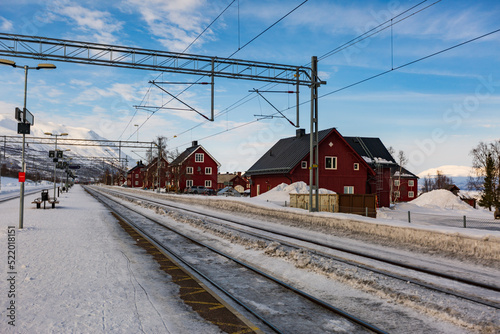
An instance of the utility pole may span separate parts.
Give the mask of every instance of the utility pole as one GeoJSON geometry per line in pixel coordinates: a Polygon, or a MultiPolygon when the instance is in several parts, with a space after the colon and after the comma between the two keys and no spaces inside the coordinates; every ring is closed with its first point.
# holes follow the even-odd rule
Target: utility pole
{"type": "Polygon", "coordinates": [[[161,139],[159,136],[158,141],[158,149],[157,166],[157,192],[160,193],[160,173],[159,175],[161,157],[162,151],[161,143],[161,139]]]}
{"type": "Polygon", "coordinates": [[[318,120],[318,86],[322,83],[318,81],[317,70],[317,57],[313,55],[311,62],[311,96],[310,135],[310,163],[309,170],[310,168],[309,193],[309,212],[319,211],[319,196],[318,192],[319,188],[319,167],[318,169],[319,161],[319,148],[318,144],[319,139],[318,120]],[[315,204],[313,201],[313,193],[315,193],[314,200],[315,198],[315,204]]]}

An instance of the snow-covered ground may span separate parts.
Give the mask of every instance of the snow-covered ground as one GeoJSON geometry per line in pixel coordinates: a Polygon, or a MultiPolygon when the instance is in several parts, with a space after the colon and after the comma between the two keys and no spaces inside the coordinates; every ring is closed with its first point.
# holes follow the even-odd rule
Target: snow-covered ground
{"type": "MultiPolygon", "coordinates": [[[[24,229],[18,230],[18,200],[0,203],[0,247],[7,259],[9,247],[8,241],[9,233],[15,231],[15,267],[9,269],[4,261],[0,286],[0,291],[3,295],[0,325],[0,333],[103,333],[112,332],[135,333],[139,332],[156,333],[216,333],[218,329],[205,322],[179,302],[176,296],[178,291],[158,269],[158,265],[134,244],[105,208],[99,204],[79,187],[75,185],[70,192],[62,194],[57,209],[37,209],[30,203],[38,194],[28,195],[26,199],[24,229]],[[13,300],[15,307],[15,327],[9,325],[9,305],[13,300]],[[14,286],[8,279],[15,275],[14,286]],[[15,296],[8,296],[13,288],[15,296]]],[[[281,258],[270,258],[254,252],[253,257],[259,256],[266,267],[283,272],[283,267],[295,278],[307,277],[304,281],[316,286],[329,286],[328,279],[302,269],[303,274],[294,273],[293,265],[286,266],[281,258]]],[[[271,202],[283,194],[276,190],[276,197],[238,198],[224,198],[202,196],[179,195],[179,198],[208,199],[212,201],[232,201],[292,212],[305,212],[299,209],[286,208],[271,202]]],[[[348,221],[370,222],[375,226],[381,225],[408,227],[405,223],[387,219],[373,219],[345,214],[315,213],[318,218],[333,216],[348,221]]],[[[460,233],[481,240],[485,238],[500,238],[500,232],[462,229],[460,233]]],[[[421,226],[427,231],[457,235],[457,228],[421,226]]],[[[442,333],[450,332],[457,327],[442,323],[442,333]]],[[[293,187],[283,187],[282,192],[289,193],[293,187]]],[[[246,247],[240,247],[242,253],[246,247]]]]}
{"type": "Polygon", "coordinates": [[[1,303],[0,333],[219,333],[218,328],[207,323],[190,310],[175,297],[178,293],[176,285],[167,284],[165,275],[161,275],[157,264],[140,249],[133,242],[107,210],[77,185],[68,193],[63,193],[60,198],[60,205],[55,209],[37,209],[30,203],[38,194],[26,196],[24,223],[24,230],[17,229],[18,222],[19,204],[15,199],[0,204],[0,248],[3,257],[0,284],[1,303]],[[15,258],[9,258],[13,267],[7,267],[8,250],[15,251],[15,258]],[[9,324],[13,319],[15,326],[9,324]]]}
{"type": "MultiPolygon", "coordinates": [[[[5,197],[13,195],[20,192],[20,184],[17,178],[1,177],[0,200],[5,197]]],[[[48,189],[53,189],[53,182],[48,181],[34,182],[30,180],[26,180],[25,185],[25,192],[29,192],[37,190],[48,189]]]]}

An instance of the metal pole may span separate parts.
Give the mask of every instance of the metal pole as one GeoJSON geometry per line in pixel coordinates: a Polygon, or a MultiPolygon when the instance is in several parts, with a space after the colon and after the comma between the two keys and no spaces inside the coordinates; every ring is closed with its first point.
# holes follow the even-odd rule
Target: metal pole
{"type": "Polygon", "coordinates": [[[319,196],[318,191],[319,178],[318,169],[318,162],[319,158],[318,147],[318,96],[317,92],[319,83],[318,84],[317,71],[317,57],[313,55],[311,62],[311,77],[312,81],[311,86],[311,101],[310,136],[310,167],[309,165],[310,173],[309,182],[310,186],[309,195],[309,201],[310,203],[309,212],[318,211],[319,196]],[[315,192],[315,202],[313,206],[313,192],[315,192]]]}
{"type": "MultiPolygon", "coordinates": [[[[23,229],[24,211],[24,193],[25,187],[24,189],[25,183],[21,181],[20,190],[20,201],[19,224],[19,229],[23,229]]],[[[26,118],[27,96],[27,84],[28,66],[24,66],[25,74],[24,100],[23,115],[23,122],[26,118]]],[[[25,135],[23,132],[22,153],[22,171],[24,174],[26,170],[25,161],[25,135]]]]}
{"type": "Polygon", "coordinates": [[[160,193],[160,177],[159,170],[161,155],[161,138],[158,138],[158,149],[157,166],[157,192],[160,193]]]}
{"type": "MultiPolygon", "coordinates": [[[[55,202],[56,198],[56,167],[57,163],[55,161],[54,163],[54,192],[53,199],[55,202]]],[[[54,135],[55,137],[55,156],[57,159],[57,139],[58,135],[54,135]]]]}
{"type": "Polygon", "coordinates": [[[214,121],[214,60],[212,57],[212,67],[211,84],[211,114],[210,121],[214,121]]]}

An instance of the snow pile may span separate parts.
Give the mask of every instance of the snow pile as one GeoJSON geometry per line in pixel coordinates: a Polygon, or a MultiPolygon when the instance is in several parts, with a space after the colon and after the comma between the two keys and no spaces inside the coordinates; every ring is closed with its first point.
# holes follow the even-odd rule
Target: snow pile
{"type": "Polygon", "coordinates": [[[451,192],[443,189],[435,190],[423,194],[409,203],[414,204],[420,207],[433,208],[451,209],[458,210],[469,210],[473,208],[451,192]]]}
{"type": "MultiPolygon", "coordinates": [[[[301,181],[290,184],[282,183],[274,188],[254,198],[260,200],[278,202],[290,201],[290,194],[309,194],[309,187],[304,181],[301,181]]],[[[321,188],[319,190],[319,194],[334,194],[335,192],[327,189],[321,188]]]]}

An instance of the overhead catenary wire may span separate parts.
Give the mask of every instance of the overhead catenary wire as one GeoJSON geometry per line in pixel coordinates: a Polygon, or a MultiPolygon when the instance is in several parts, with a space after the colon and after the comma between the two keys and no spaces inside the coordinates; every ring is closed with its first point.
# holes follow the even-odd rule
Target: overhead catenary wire
{"type": "MultiPolygon", "coordinates": [[[[385,25],[389,22],[391,22],[390,28],[394,24],[396,24],[410,17],[427,9],[443,0],[436,1],[430,5],[411,14],[402,19],[395,22],[393,20],[405,14],[427,2],[429,0],[424,0],[389,19],[364,33],[332,50],[317,59],[324,59],[332,55],[356,44],[367,38],[375,35],[389,27],[376,31],[375,30],[385,25]]],[[[250,99],[233,108],[230,107],[253,95],[254,94],[250,93],[222,111],[215,115],[214,119],[215,119],[244,104],[250,101],[250,99]]],[[[204,121],[179,133],[174,136],[176,137],[188,132],[207,123],[209,121],[204,121]]],[[[285,15],[283,18],[290,14],[305,3],[305,1],[285,15]]],[[[296,107],[296,105],[282,110],[285,111],[296,107]]],[[[258,89],[262,89],[272,84],[269,83],[258,89]]],[[[298,105],[302,105],[311,101],[306,101],[298,105]]],[[[276,115],[278,113],[275,113],[270,116],[276,115]]],[[[177,146],[177,147],[186,145],[185,144],[177,146]]],[[[271,87],[274,87],[278,84],[275,84],[271,87]]],[[[264,31],[265,33],[269,28],[264,31]]]]}
{"type": "MultiPolygon", "coordinates": [[[[457,44],[414,60],[379,73],[358,81],[342,87],[335,90],[319,96],[318,98],[323,98],[330,95],[334,94],[363,83],[393,72],[422,61],[459,47],[489,36],[494,34],[500,32],[500,28],[490,32],[457,44]]],[[[200,140],[207,139],[251,124],[259,121],[262,119],[258,119],[233,127],[199,139],[200,140]]],[[[293,106],[288,108],[282,109],[281,112],[285,112],[286,111],[297,106],[293,106]]],[[[310,100],[299,104],[302,105],[310,102],[310,100]]],[[[186,144],[178,145],[177,147],[188,145],[188,143],[184,143],[186,144]]],[[[271,116],[277,115],[279,113],[277,112],[270,115],[271,116]]]]}
{"type": "MultiPolygon", "coordinates": [[[[244,48],[249,45],[265,33],[288,16],[307,2],[309,0],[305,0],[287,13],[264,30],[249,41],[235,51],[229,56],[225,58],[228,59],[234,56],[238,52],[244,48]]],[[[178,97],[193,86],[194,84],[199,82],[205,76],[202,76],[192,84],[187,87],[176,95],[174,96],[178,97]]],[[[153,111],[147,118],[138,128],[137,131],[161,108],[157,108],[159,109],[153,111]]],[[[172,97],[169,101],[162,105],[162,107],[174,100],[172,97]]],[[[129,138],[133,136],[135,132],[130,135],[129,138]]],[[[263,86],[266,87],[267,85],[263,86]]]]}

